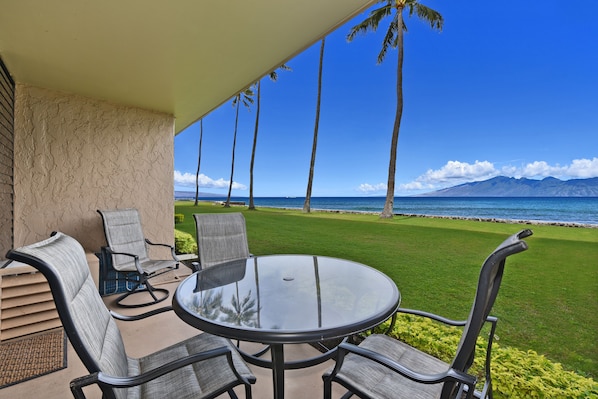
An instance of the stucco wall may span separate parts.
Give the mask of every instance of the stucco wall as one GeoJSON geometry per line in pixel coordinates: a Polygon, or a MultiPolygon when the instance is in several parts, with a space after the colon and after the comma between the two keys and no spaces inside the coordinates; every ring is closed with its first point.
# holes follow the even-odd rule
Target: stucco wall
{"type": "Polygon", "coordinates": [[[14,232],[14,247],[28,244],[48,237],[55,229],[73,236],[90,252],[96,252],[105,242],[101,221],[97,209],[134,207],[140,209],[145,236],[157,242],[173,243],[174,214],[173,183],[174,121],[172,115],[112,104],[76,95],[17,84],[15,105],[14,232]]]}

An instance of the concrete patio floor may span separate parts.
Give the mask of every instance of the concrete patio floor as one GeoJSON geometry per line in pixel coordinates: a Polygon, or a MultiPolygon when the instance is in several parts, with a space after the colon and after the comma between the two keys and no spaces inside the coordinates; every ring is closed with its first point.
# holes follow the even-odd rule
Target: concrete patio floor
{"type": "MultiPolygon", "coordinates": [[[[178,318],[174,312],[168,312],[139,321],[131,322],[118,321],[129,356],[136,357],[150,353],[198,333],[198,331],[178,318]]],[[[73,379],[88,374],[69,342],[68,347],[68,368],[18,384],[0,390],[0,399],[40,398],[49,399],[61,399],[72,398],[68,383],[73,379]]],[[[323,392],[321,375],[334,363],[330,360],[316,366],[299,370],[287,370],[285,377],[285,396],[289,399],[301,399],[322,398],[323,392]]],[[[253,399],[273,398],[271,370],[252,366],[251,367],[258,380],[253,386],[253,399]]],[[[115,297],[105,297],[104,299],[108,307],[122,314],[135,314],[157,307],[169,305],[178,283],[168,283],[160,286],[169,289],[171,296],[161,304],[139,309],[130,309],[116,308],[113,303],[115,297]]],[[[308,344],[290,345],[285,347],[285,356],[289,359],[298,359],[312,357],[319,352],[308,344]]],[[[85,392],[88,399],[101,399],[101,393],[97,387],[92,387],[85,392]]],[[[333,397],[340,397],[344,391],[336,385],[333,397]]],[[[241,348],[250,351],[252,346],[257,344],[241,343],[241,348]]],[[[245,397],[243,389],[235,389],[240,399],[245,397]]],[[[223,399],[229,395],[222,395],[223,399]]]]}

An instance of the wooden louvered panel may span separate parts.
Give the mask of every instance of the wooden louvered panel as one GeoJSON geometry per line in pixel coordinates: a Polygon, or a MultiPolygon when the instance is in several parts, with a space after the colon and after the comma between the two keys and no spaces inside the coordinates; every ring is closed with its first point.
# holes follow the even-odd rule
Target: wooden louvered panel
{"type": "Polygon", "coordinates": [[[2,311],[3,313],[2,318],[5,320],[17,317],[19,317],[47,311],[52,311],[56,312],[55,307],[53,301],[46,301],[44,302],[37,302],[29,305],[25,305],[16,307],[10,307],[2,311]]]}
{"type": "Polygon", "coordinates": [[[20,266],[3,269],[0,274],[0,341],[17,337],[61,326],[51,293],[45,277],[29,266],[20,266]]]}
{"type": "Polygon", "coordinates": [[[50,292],[45,292],[37,293],[33,292],[28,295],[18,297],[10,298],[2,298],[1,301],[0,311],[3,311],[7,309],[43,302],[53,302],[53,298],[50,292]]]}
{"type": "Polygon", "coordinates": [[[0,336],[0,341],[8,340],[37,332],[48,330],[56,328],[63,327],[59,319],[53,319],[51,320],[47,320],[43,322],[35,324],[32,324],[15,328],[1,331],[0,336]]]}
{"type": "MultiPolygon", "coordinates": [[[[6,288],[2,285],[2,298],[7,299],[21,297],[25,297],[32,294],[37,294],[50,292],[49,285],[45,282],[28,284],[16,285],[6,288]]],[[[3,281],[10,280],[17,280],[20,278],[13,276],[8,279],[3,279],[3,281]]]]}
{"type": "Polygon", "coordinates": [[[2,325],[2,330],[8,330],[13,328],[22,327],[29,325],[34,325],[48,320],[57,319],[58,317],[56,310],[52,308],[52,310],[23,315],[18,317],[11,318],[5,319],[3,316],[2,325]]]}
{"type": "MultiPolygon", "coordinates": [[[[3,276],[3,280],[2,285],[3,290],[9,288],[26,286],[34,284],[47,284],[45,277],[41,273],[37,272],[23,273],[12,275],[7,273],[11,273],[11,269],[7,268],[5,274],[7,274],[3,276]]],[[[18,268],[21,269],[21,267],[18,268]]]]}

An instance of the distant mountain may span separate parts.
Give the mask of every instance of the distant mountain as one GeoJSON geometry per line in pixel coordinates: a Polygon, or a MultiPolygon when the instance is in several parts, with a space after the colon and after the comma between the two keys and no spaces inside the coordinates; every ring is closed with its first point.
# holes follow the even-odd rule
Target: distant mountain
{"type": "Polygon", "coordinates": [[[542,180],[536,180],[524,178],[519,179],[501,176],[484,181],[467,183],[444,189],[424,194],[421,196],[448,197],[598,197],[598,178],[580,179],[575,179],[563,181],[552,177],[548,177],[542,180]]]}

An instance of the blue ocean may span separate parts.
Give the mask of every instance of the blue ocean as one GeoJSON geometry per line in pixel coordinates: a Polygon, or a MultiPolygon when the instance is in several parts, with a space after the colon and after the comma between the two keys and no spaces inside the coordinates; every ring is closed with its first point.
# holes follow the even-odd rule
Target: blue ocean
{"type": "MultiPolygon", "coordinates": [[[[598,225],[598,197],[483,197],[395,197],[394,208],[394,214],[454,217],[461,218],[492,219],[554,223],[598,225]]],[[[311,210],[317,210],[363,212],[378,213],[382,211],[385,201],[385,197],[311,197],[311,210]]],[[[254,197],[255,207],[268,207],[298,209],[303,209],[304,197],[254,197]]],[[[225,201],[225,197],[200,197],[204,201],[225,201]]],[[[231,201],[243,202],[247,205],[250,200],[246,197],[232,197],[231,201]]],[[[191,199],[181,194],[177,192],[177,199],[191,199]]]]}

